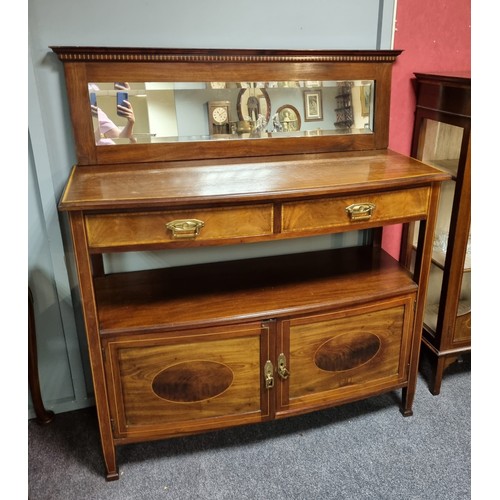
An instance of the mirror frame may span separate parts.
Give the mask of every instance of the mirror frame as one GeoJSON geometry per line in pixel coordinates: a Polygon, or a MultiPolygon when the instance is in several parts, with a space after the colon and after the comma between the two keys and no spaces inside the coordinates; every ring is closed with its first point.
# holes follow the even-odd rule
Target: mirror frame
{"type": "Polygon", "coordinates": [[[392,65],[402,50],[326,50],[172,49],[51,46],[52,50],[63,64],[78,165],[89,165],[152,162],[239,157],[256,157],[283,154],[293,154],[387,149],[388,141],[392,65]],[[103,81],[206,82],[217,81],[281,81],[306,80],[310,81],[333,80],[375,80],[373,133],[361,133],[299,137],[276,137],[235,141],[210,141],[134,144],[96,146],[91,115],[88,111],[88,82],[103,81]]]}

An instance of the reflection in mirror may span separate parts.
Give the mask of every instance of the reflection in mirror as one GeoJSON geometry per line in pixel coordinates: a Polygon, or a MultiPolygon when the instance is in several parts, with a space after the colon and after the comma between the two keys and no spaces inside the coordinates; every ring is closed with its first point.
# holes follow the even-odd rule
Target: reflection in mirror
{"type": "Polygon", "coordinates": [[[269,96],[265,88],[257,87],[258,83],[249,83],[247,87],[240,90],[237,100],[237,108],[238,118],[240,122],[247,122],[244,124],[252,130],[260,132],[264,132],[269,121],[271,108],[271,104],[269,96]]]}
{"type": "Polygon", "coordinates": [[[273,118],[273,131],[284,132],[297,132],[301,130],[301,119],[299,111],[292,105],[286,104],[278,109],[276,114],[273,118]]]}
{"type": "Polygon", "coordinates": [[[97,145],[103,145],[221,140],[221,135],[210,135],[208,103],[215,101],[229,101],[229,129],[231,133],[223,136],[226,140],[253,138],[350,134],[373,134],[374,98],[375,81],[353,81],[204,82],[92,82],[88,83],[90,106],[97,145]]]}

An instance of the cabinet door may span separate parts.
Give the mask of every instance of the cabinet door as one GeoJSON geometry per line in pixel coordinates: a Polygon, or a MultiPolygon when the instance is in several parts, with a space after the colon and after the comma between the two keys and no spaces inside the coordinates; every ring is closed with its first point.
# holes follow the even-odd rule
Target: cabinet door
{"type": "Polygon", "coordinates": [[[278,378],[278,392],[277,415],[284,416],[342,403],[369,396],[394,388],[402,387],[407,381],[415,295],[411,294],[329,314],[303,317],[282,322],[276,349],[287,358],[288,379],[278,378]]]}
{"type": "Polygon", "coordinates": [[[106,372],[115,437],[125,441],[183,434],[265,420],[270,416],[269,391],[265,386],[262,368],[268,358],[270,338],[269,328],[258,323],[248,325],[163,333],[144,336],[130,335],[104,341],[106,372]]]}
{"type": "MultiPolygon", "coordinates": [[[[470,120],[463,117],[446,117],[447,123],[439,113],[419,109],[417,113],[414,154],[417,159],[446,171],[452,175],[452,180],[443,183],[434,238],[433,258],[424,320],[425,334],[440,351],[470,345],[471,331],[471,303],[470,202],[471,171],[470,158],[470,120]]],[[[416,231],[414,237],[414,246],[417,238],[416,231]]]]}

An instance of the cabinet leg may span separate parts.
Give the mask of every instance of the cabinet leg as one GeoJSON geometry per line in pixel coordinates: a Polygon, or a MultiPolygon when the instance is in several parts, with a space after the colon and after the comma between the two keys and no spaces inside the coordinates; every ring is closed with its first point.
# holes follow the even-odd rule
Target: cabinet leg
{"type": "Polygon", "coordinates": [[[118,470],[116,467],[115,470],[111,471],[107,470],[106,473],[106,480],[109,481],[114,481],[119,479],[119,475],[118,470]]]}
{"type": "MultiPolygon", "coordinates": [[[[436,395],[440,394],[443,377],[446,370],[462,356],[458,353],[440,355],[434,352],[429,349],[425,349],[425,358],[428,364],[422,366],[420,370],[424,373],[428,383],[428,387],[431,394],[436,395]]],[[[424,348],[425,344],[423,344],[424,348]]]]}
{"type": "Polygon", "coordinates": [[[110,481],[119,480],[119,474],[117,465],[116,460],[116,452],[115,448],[112,444],[108,446],[103,443],[103,454],[105,463],[106,471],[106,480],[110,481]]]}
{"type": "Polygon", "coordinates": [[[37,355],[36,330],[35,326],[33,300],[31,291],[28,288],[28,380],[37,422],[44,425],[50,423],[54,417],[54,412],[45,409],[41,393],[39,379],[37,355]]]}
{"type": "MultiPolygon", "coordinates": [[[[106,401],[99,405],[100,399],[98,396],[96,399],[96,406],[102,450],[105,468],[105,477],[107,481],[119,480],[119,474],[117,465],[116,450],[114,442],[111,421],[107,412],[107,406],[106,401]]],[[[96,392],[95,391],[97,397],[97,390],[96,392]]]]}
{"type": "Polygon", "coordinates": [[[412,409],[415,392],[415,386],[411,389],[408,387],[404,387],[402,390],[402,405],[400,410],[403,416],[408,417],[413,415],[413,409],[412,409]]]}
{"type": "Polygon", "coordinates": [[[458,360],[460,356],[458,355],[448,355],[446,356],[438,357],[436,362],[432,365],[432,373],[431,380],[429,386],[430,392],[434,395],[439,395],[440,393],[443,375],[447,368],[458,360]]]}
{"type": "Polygon", "coordinates": [[[434,395],[439,395],[440,393],[443,375],[444,371],[446,367],[446,358],[442,357],[438,357],[437,360],[432,363],[431,372],[431,378],[429,382],[429,388],[430,392],[434,395]]]}

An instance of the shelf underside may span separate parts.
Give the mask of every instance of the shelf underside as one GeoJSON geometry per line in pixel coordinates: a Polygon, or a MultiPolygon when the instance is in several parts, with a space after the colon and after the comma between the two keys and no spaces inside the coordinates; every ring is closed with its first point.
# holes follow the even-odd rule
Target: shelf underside
{"type": "Polygon", "coordinates": [[[95,279],[96,294],[101,334],[133,332],[139,333],[195,327],[200,325],[233,323],[243,321],[269,319],[344,307],[413,292],[417,289],[408,272],[401,267],[398,262],[382,250],[367,246],[271,257],[113,274],[95,279]]]}

